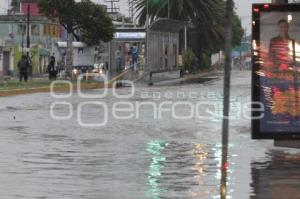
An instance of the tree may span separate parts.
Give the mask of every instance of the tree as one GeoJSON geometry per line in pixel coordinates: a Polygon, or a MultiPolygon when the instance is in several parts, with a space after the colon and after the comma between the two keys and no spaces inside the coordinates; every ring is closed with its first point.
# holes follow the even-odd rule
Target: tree
{"type": "Polygon", "coordinates": [[[236,47],[240,45],[241,43],[241,41],[245,33],[243,28],[242,25],[241,21],[238,15],[234,12],[233,18],[232,21],[233,19],[232,30],[233,33],[232,38],[232,47],[236,47]]]}
{"type": "Polygon", "coordinates": [[[76,2],[73,0],[39,0],[38,4],[40,9],[41,13],[45,14],[48,18],[54,20],[58,20],[61,25],[70,33],[74,36],[77,41],[81,40],[85,42],[86,44],[91,45],[97,44],[101,41],[107,42],[111,40],[113,37],[115,30],[114,26],[111,19],[103,6],[95,4],[89,0],[83,0],[80,2],[76,2]]]}
{"type": "Polygon", "coordinates": [[[220,0],[208,0],[210,1],[204,0],[134,0],[135,7],[137,11],[140,24],[145,24],[146,18],[147,7],[146,6],[148,1],[149,9],[149,13],[151,21],[153,21],[159,17],[168,17],[168,7],[170,7],[170,18],[180,20],[196,22],[200,15],[203,22],[214,21],[218,17],[220,9],[220,0]],[[170,3],[170,5],[167,4],[170,3]]]}
{"type": "MultiPolygon", "coordinates": [[[[189,21],[193,24],[194,28],[190,29],[191,39],[191,47],[197,56],[200,66],[204,65],[205,57],[210,57],[211,54],[217,52],[221,49],[224,49],[225,37],[225,11],[226,5],[224,0],[170,0],[170,17],[173,19],[189,21]]],[[[149,10],[150,20],[153,21],[157,18],[166,17],[168,16],[168,0],[139,0],[135,0],[135,6],[140,15],[138,15],[140,24],[145,24],[147,7],[146,9],[147,1],[149,4],[149,10]]],[[[233,33],[233,46],[239,45],[243,35],[243,31],[240,20],[235,12],[234,14],[233,33]]]]}
{"type": "Polygon", "coordinates": [[[81,2],[77,2],[74,0],[39,0],[38,3],[41,13],[53,20],[58,20],[61,25],[66,29],[68,34],[67,51],[67,75],[70,76],[72,65],[72,45],[73,37],[78,41],[82,41],[89,45],[97,45],[101,41],[107,42],[113,39],[115,29],[111,19],[103,6],[95,4],[89,0],[82,0],[81,2]]]}
{"type": "Polygon", "coordinates": [[[20,2],[20,0],[12,0],[11,2],[11,6],[13,10],[19,10],[20,2]]]}

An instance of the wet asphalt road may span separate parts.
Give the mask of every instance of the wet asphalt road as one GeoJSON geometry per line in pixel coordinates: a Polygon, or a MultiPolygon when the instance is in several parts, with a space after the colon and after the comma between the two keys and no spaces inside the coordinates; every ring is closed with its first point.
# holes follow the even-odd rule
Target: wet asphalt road
{"type": "MultiPolygon", "coordinates": [[[[219,198],[220,165],[221,157],[221,118],[218,114],[222,109],[222,93],[223,83],[221,79],[200,84],[195,82],[176,86],[164,85],[149,87],[137,84],[133,97],[122,99],[115,98],[110,90],[104,99],[81,98],[77,92],[67,99],[56,99],[47,93],[0,98],[0,198],[5,199],[151,199],[212,199],[219,198]],[[117,102],[132,104],[134,118],[126,119],[116,119],[112,114],[117,102]],[[82,113],[80,119],[84,124],[101,123],[105,118],[104,109],[96,105],[86,105],[82,104],[91,101],[107,105],[107,125],[100,127],[84,127],[79,124],[78,112],[82,113]],[[189,106],[177,106],[175,112],[179,115],[194,115],[188,119],[175,119],[169,109],[177,102],[190,102],[189,106]],[[51,118],[51,106],[55,102],[64,102],[70,105],[58,105],[53,108],[53,113],[58,116],[65,116],[72,110],[71,119],[57,120],[51,118]],[[168,110],[161,113],[161,118],[154,118],[155,112],[161,110],[161,106],[168,110]],[[197,113],[192,114],[192,109],[200,102],[197,113]],[[138,109],[140,104],[149,102],[158,106],[144,105],[138,109]]],[[[250,102],[250,72],[234,71],[232,83],[232,115],[230,135],[228,190],[228,198],[241,199],[300,199],[300,151],[273,147],[273,141],[252,141],[250,134],[250,120],[243,115],[245,103],[250,102]]],[[[120,94],[127,94],[131,92],[129,87],[116,90],[120,94]]],[[[91,95],[99,94],[102,90],[84,92],[91,95]]],[[[119,116],[129,116],[123,112],[119,116]]]]}

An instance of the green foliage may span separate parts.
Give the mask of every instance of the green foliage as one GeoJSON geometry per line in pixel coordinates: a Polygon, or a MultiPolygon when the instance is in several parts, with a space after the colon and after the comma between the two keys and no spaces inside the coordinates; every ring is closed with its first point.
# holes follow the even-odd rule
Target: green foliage
{"type": "Polygon", "coordinates": [[[55,20],[59,20],[60,24],[68,31],[66,32],[73,34],[76,40],[81,40],[87,44],[90,45],[98,44],[100,40],[106,42],[112,40],[115,30],[114,26],[111,19],[103,6],[95,4],[89,0],[83,0],[80,2],[76,2],[73,0],[39,0],[38,3],[41,13],[45,14],[49,19],[55,20]],[[80,32],[80,35],[76,34],[76,33],[80,32]]]}
{"type": "Polygon", "coordinates": [[[183,61],[184,69],[187,70],[191,71],[193,68],[193,63],[194,65],[197,61],[197,58],[192,49],[188,48],[183,54],[183,61]]]}
{"type": "Polygon", "coordinates": [[[203,52],[202,57],[201,61],[202,59],[201,69],[207,69],[211,68],[211,57],[208,55],[204,53],[203,52]]]}
{"type": "Polygon", "coordinates": [[[240,45],[241,43],[241,41],[245,33],[243,27],[242,29],[242,24],[240,19],[236,13],[233,18],[233,27],[232,31],[233,31],[232,43],[232,47],[236,47],[240,45]]]}
{"type": "Polygon", "coordinates": [[[149,6],[149,12],[151,21],[154,21],[156,17],[168,17],[168,2],[170,2],[170,18],[175,19],[187,21],[191,21],[195,24],[201,17],[201,23],[213,22],[219,14],[221,9],[220,4],[221,0],[166,0],[134,0],[135,6],[137,10],[140,24],[145,24],[146,18],[147,5],[147,1],[149,6]]]}
{"type": "Polygon", "coordinates": [[[15,10],[19,10],[20,2],[20,0],[12,0],[11,3],[12,8],[15,10]]]}

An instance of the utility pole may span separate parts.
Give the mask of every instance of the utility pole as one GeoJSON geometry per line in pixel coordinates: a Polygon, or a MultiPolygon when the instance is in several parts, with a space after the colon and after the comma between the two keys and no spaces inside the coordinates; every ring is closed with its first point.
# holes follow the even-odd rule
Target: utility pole
{"type": "MultiPolygon", "coordinates": [[[[30,51],[30,9],[31,11],[30,6],[30,4],[28,4],[27,7],[27,59],[30,63],[30,53],[29,55],[30,51]]],[[[29,76],[32,76],[32,67],[34,67],[30,64],[29,72],[29,76]]]]}
{"type": "Polygon", "coordinates": [[[223,104],[224,108],[223,109],[223,115],[222,138],[222,157],[221,172],[220,193],[221,199],[226,199],[227,193],[227,181],[228,159],[228,152],[229,130],[229,124],[230,102],[230,94],[231,72],[231,65],[232,61],[231,57],[232,39],[232,32],[233,16],[233,12],[234,4],[233,0],[227,0],[226,7],[226,16],[225,18],[227,19],[226,26],[225,49],[225,56],[224,79],[224,95],[223,104]]]}
{"type": "MultiPolygon", "coordinates": [[[[27,47],[29,50],[30,46],[30,5],[28,5],[27,8],[27,47]]],[[[29,52],[27,52],[27,56],[29,59],[29,52]]]]}
{"type": "Polygon", "coordinates": [[[22,51],[21,49],[22,55],[23,57],[24,53],[24,32],[22,27],[22,34],[21,43],[22,51]]]}
{"type": "Polygon", "coordinates": [[[149,21],[149,0],[146,0],[146,59],[145,63],[146,63],[145,71],[147,71],[149,68],[149,33],[150,35],[149,26],[150,26],[149,21]]]}
{"type": "Polygon", "coordinates": [[[73,23],[74,17],[73,13],[74,9],[74,4],[75,4],[74,0],[70,0],[68,1],[69,5],[68,14],[67,33],[67,42],[66,59],[66,77],[73,79],[72,78],[73,60],[73,29],[74,21],[73,23]]]}
{"type": "Polygon", "coordinates": [[[21,52],[23,56],[24,54],[24,36],[26,33],[26,25],[24,24],[25,20],[26,19],[22,19],[18,22],[20,22],[20,24],[22,32],[21,35],[22,33],[21,37],[22,35],[21,40],[21,49],[22,47],[21,52]]]}
{"type": "Polygon", "coordinates": [[[170,19],[170,11],[171,9],[170,0],[168,0],[168,19],[170,19]]]}

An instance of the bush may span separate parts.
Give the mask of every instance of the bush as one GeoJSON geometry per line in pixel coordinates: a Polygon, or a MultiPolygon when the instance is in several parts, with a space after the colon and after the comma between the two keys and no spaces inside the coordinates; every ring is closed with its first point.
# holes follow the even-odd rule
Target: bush
{"type": "Polygon", "coordinates": [[[202,56],[202,60],[201,69],[207,69],[211,68],[211,59],[208,55],[203,53],[202,56]]]}
{"type": "Polygon", "coordinates": [[[195,54],[192,49],[187,49],[183,54],[183,68],[186,72],[186,70],[191,71],[195,70],[194,69],[194,67],[197,62],[197,58],[195,54]]]}

